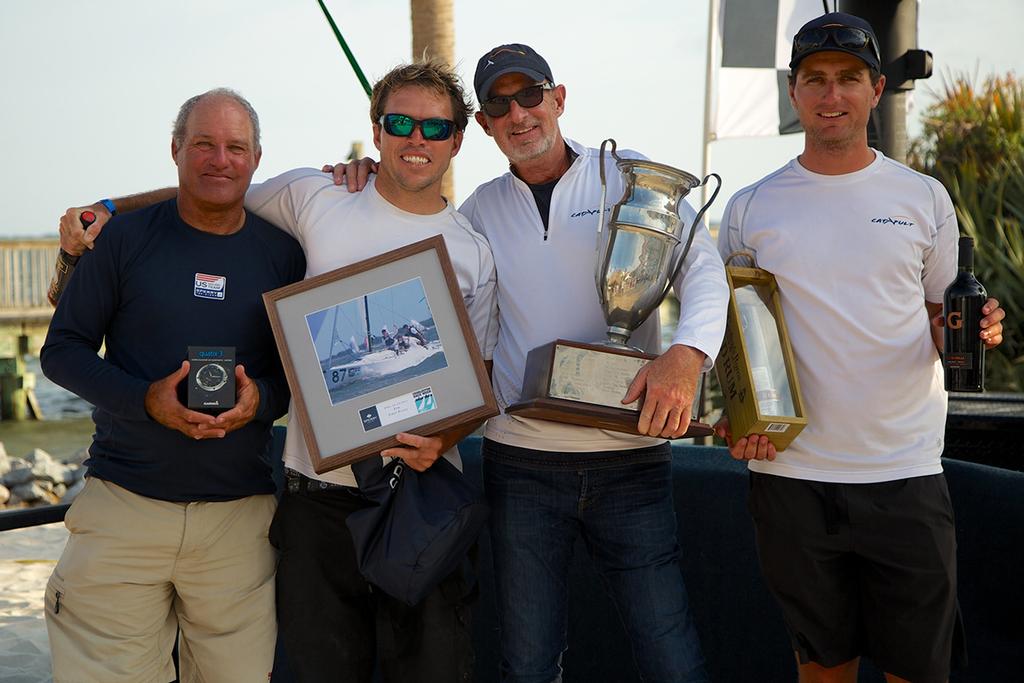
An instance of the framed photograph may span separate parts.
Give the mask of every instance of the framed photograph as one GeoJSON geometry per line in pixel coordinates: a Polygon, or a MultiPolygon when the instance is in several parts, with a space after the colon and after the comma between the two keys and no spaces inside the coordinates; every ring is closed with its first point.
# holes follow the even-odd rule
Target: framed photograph
{"type": "Polygon", "coordinates": [[[293,424],[301,428],[315,471],[321,473],[364,459],[398,443],[394,434],[405,432],[429,435],[454,426],[489,418],[499,413],[482,357],[442,236],[436,236],[264,294],[264,300],[294,402],[293,424]]]}

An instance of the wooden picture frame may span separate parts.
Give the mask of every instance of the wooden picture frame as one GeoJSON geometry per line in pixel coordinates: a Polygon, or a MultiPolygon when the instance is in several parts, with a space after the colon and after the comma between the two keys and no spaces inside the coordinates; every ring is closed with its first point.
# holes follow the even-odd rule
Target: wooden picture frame
{"type": "Polygon", "coordinates": [[[315,472],[323,473],[379,453],[383,449],[399,445],[394,435],[402,431],[425,435],[497,415],[499,410],[443,238],[439,235],[263,294],[264,301],[293,399],[292,426],[300,428],[315,472]],[[364,320],[356,322],[361,307],[364,320]]]}

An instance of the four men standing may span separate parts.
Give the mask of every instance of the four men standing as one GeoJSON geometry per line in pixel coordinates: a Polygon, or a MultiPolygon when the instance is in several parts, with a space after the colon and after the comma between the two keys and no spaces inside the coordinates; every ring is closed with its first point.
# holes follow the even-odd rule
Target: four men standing
{"type": "MultiPolygon", "coordinates": [[[[785,453],[777,455],[762,436],[734,440],[732,454],[752,461],[752,501],[763,570],[783,609],[805,680],[855,680],[858,655],[867,653],[896,679],[939,681],[947,675],[957,615],[952,515],[939,463],[945,400],[930,321],[954,270],[955,215],[942,187],[866,147],[866,122],[884,87],[876,37],[863,19],[833,13],[805,25],[794,41],[790,94],[807,134],[805,152],[788,166],[736,195],[727,208],[718,246],[723,256],[746,249],[778,279],[812,423],[785,453]],[[854,557],[896,573],[866,582],[867,600],[848,569],[854,557]],[[865,548],[849,546],[865,511],[892,508],[866,524],[876,530],[865,548]],[[910,229],[879,234],[872,210],[910,218],[910,229]],[[923,523],[935,545],[918,546],[923,523]],[[824,365],[833,373],[827,381],[815,374],[824,365]],[[909,612],[914,624],[895,625],[909,612]],[[835,382],[836,367],[850,382],[835,382]]],[[[307,251],[309,276],[436,234],[444,235],[486,359],[493,353],[493,384],[502,409],[518,400],[528,350],[559,337],[589,340],[603,337],[605,324],[593,282],[594,212],[600,201],[598,151],[563,138],[558,124],[567,96],[545,60],[527,45],[509,44],[490,50],[478,63],[473,81],[481,107],[475,118],[509,160],[511,171],[477,188],[457,214],[440,194],[439,180],[459,148],[470,111],[453,73],[435,65],[400,66],[375,85],[370,114],[381,164],[363,193],[348,194],[317,171],[299,169],[251,188],[244,206],[298,238],[307,251]]],[[[503,414],[487,423],[483,449],[502,646],[502,680],[539,683],[559,680],[566,641],[568,567],[574,538],[582,536],[626,624],[637,669],[645,681],[707,681],[679,567],[668,442],[686,431],[698,375],[711,366],[722,340],[727,292],[722,262],[702,225],[675,286],[683,312],[669,350],[640,371],[622,402],[645,396],[638,437],[503,414]]],[[[469,674],[469,644],[459,575],[411,611],[375,594],[358,573],[343,518],[364,503],[347,469],[316,476],[294,424],[284,453],[290,481],[270,534],[281,553],[277,608],[292,664],[303,680],[368,680],[377,653],[388,681],[464,680],[469,674]]],[[[116,232],[83,265],[56,314],[43,369],[65,367],[58,354],[69,343],[65,322],[87,293],[108,286],[107,298],[117,293],[117,280],[91,280],[104,253],[156,255],[147,227],[116,232]]],[[[164,381],[149,371],[145,405],[151,418],[202,440],[243,426],[243,413],[266,410],[263,385],[239,373],[239,407],[215,421],[148,398],[172,387],[180,371],[164,381]]],[[[399,436],[406,447],[384,451],[425,470],[469,429],[429,437],[399,436]]],[[[229,172],[206,174],[197,161],[195,174],[182,175],[178,204],[242,178],[229,172]]],[[[71,596],[54,586],[50,619],[56,662],[63,631],[56,627],[60,595],[71,618],[71,596]]],[[[1002,310],[990,300],[982,334],[991,347],[1000,342],[1002,310]]],[[[655,353],[660,335],[656,313],[632,339],[655,353]]],[[[74,372],[67,384],[104,410],[143,414],[120,403],[108,410],[74,372]]],[[[86,346],[93,355],[106,328],[91,325],[86,346]]],[[[99,422],[94,461],[104,463],[99,422]]],[[[611,197],[622,187],[617,173],[609,173],[611,197]]],[[[123,340],[107,341],[114,361],[123,340]]],[[[193,636],[182,626],[185,656],[193,636]]],[[[363,181],[349,166],[349,186],[363,181]]]]}

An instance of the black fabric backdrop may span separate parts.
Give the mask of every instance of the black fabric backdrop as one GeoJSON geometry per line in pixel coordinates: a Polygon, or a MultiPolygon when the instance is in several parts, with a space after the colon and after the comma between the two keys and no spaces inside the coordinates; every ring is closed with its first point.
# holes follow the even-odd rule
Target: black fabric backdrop
{"type": "MultiPolygon", "coordinates": [[[[674,495],[678,519],[683,571],[712,681],[724,683],[792,683],[796,679],[795,665],[781,617],[759,574],[751,522],[746,507],[748,480],[745,465],[732,460],[724,448],[681,446],[674,448],[674,495]]],[[[970,666],[952,676],[952,683],[982,683],[1017,680],[1024,661],[1024,583],[1019,576],[1024,568],[1024,473],[949,459],[944,464],[957,519],[960,600],[965,620],[970,666]]],[[[569,646],[563,661],[565,683],[631,683],[637,680],[624,630],[596,572],[590,566],[582,542],[575,547],[570,601],[569,646]]],[[[481,539],[481,597],[474,616],[474,639],[477,663],[475,680],[479,683],[496,683],[498,642],[489,541],[486,532],[481,539]]],[[[473,437],[459,444],[467,474],[480,482],[479,438],[473,437]]],[[[273,682],[284,683],[292,680],[280,651],[273,682]]],[[[867,662],[860,674],[860,683],[883,682],[882,676],[867,662]]],[[[284,432],[280,427],[275,435],[275,461],[279,461],[284,432]]]]}

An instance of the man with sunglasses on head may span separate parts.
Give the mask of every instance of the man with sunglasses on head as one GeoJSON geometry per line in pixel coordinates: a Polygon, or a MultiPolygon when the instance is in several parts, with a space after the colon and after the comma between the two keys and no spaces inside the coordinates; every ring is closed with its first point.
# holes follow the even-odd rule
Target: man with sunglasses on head
{"type": "MultiPolygon", "coordinates": [[[[284,455],[288,483],[270,530],[270,539],[280,552],[277,574],[277,616],[290,667],[299,681],[370,683],[377,660],[386,683],[455,683],[472,679],[469,600],[473,592],[461,570],[454,572],[418,605],[410,607],[372,587],[359,573],[352,539],[345,522],[349,513],[371,504],[361,496],[350,466],[320,474],[314,472],[299,423],[289,424],[284,455]]],[[[308,278],[439,234],[443,236],[479,343],[488,362],[496,335],[494,262],[486,242],[440,193],[441,179],[460,147],[471,110],[457,75],[446,65],[430,62],[398,66],[373,85],[370,110],[374,144],[382,155],[378,173],[361,194],[334,185],[330,177],[313,169],[296,169],[249,188],[244,207],[294,236],[306,251],[308,278]]],[[[401,457],[413,470],[425,471],[441,456],[462,467],[455,444],[479,425],[473,424],[427,437],[403,433],[396,436],[403,446],[381,451],[383,457],[401,457]]],[[[62,220],[62,244],[69,253],[82,253],[86,246],[82,229],[64,230],[64,224],[75,225],[79,210],[71,209],[62,220]]],[[[175,189],[115,200],[117,211],[131,210],[175,189]]],[[[106,209],[95,205],[90,209],[105,217],[106,209]]]]}
{"type": "MultiPolygon", "coordinates": [[[[868,21],[844,13],[830,13],[803,25],[793,41],[788,93],[805,131],[805,148],[797,159],[736,194],[729,202],[720,227],[719,250],[724,258],[737,251],[752,254],[758,266],[776,274],[809,424],[784,452],[777,453],[765,436],[731,437],[726,419],[717,426],[735,458],[750,461],[750,502],[763,574],[782,609],[798,663],[800,682],[856,682],[860,656],[868,656],[893,682],[942,683],[964,647],[956,591],[956,550],[953,514],[941,464],[947,399],[940,359],[942,293],[955,276],[958,228],[952,202],[939,182],[889,159],[867,145],[867,122],[885,86],[877,39],[868,21]]],[[[1003,311],[989,298],[979,332],[989,348],[1001,343],[1003,311]]]]}
{"type": "MultiPolygon", "coordinates": [[[[637,436],[504,414],[488,421],[483,444],[484,482],[492,513],[490,526],[502,646],[501,680],[519,683],[547,683],[561,679],[561,656],[567,647],[569,567],[575,538],[582,537],[625,623],[637,669],[645,681],[707,681],[702,655],[679,566],[668,438],[678,438],[688,427],[698,376],[711,366],[723,338],[728,291],[722,263],[705,228],[700,225],[676,285],[682,316],[669,349],[639,372],[622,403],[645,397],[637,436]]],[[[566,87],[556,83],[545,59],[527,45],[509,44],[494,48],[478,60],[474,83],[481,109],[475,119],[510,161],[510,172],[478,187],[459,209],[490,242],[499,273],[498,308],[499,331],[492,372],[493,385],[502,409],[519,401],[528,350],[558,338],[591,340],[605,337],[606,323],[594,284],[596,223],[601,195],[599,151],[563,138],[558,121],[565,107],[566,87]]],[[[661,348],[657,311],[631,337],[630,342],[656,354],[661,348]]],[[[335,167],[336,180],[357,189],[371,163],[335,167]]],[[[607,157],[608,197],[622,196],[621,177],[607,157]]],[[[684,202],[681,216],[688,225],[696,215],[684,202]]],[[[623,157],[641,157],[626,150],[623,157]]]]}

